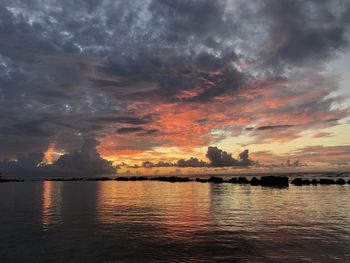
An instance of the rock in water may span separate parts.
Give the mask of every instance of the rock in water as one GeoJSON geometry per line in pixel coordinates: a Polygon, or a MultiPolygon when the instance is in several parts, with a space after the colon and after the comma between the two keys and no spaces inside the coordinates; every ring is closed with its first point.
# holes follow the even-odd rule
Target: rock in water
{"type": "Polygon", "coordinates": [[[312,185],[317,185],[319,183],[317,179],[312,179],[311,182],[312,185]]]}
{"type": "Polygon", "coordinates": [[[335,184],[335,181],[332,179],[320,179],[320,184],[326,185],[331,184],[335,184]]]}
{"type": "Polygon", "coordinates": [[[344,185],[346,183],[344,179],[341,178],[337,180],[336,183],[336,184],[340,185],[344,185]]]}
{"type": "Polygon", "coordinates": [[[250,182],[250,184],[256,186],[261,184],[261,181],[255,177],[253,177],[250,182]]]}
{"type": "Polygon", "coordinates": [[[298,186],[302,186],[302,182],[303,183],[301,178],[296,178],[292,180],[291,183],[292,184],[298,186]]]}
{"type": "Polygon", "coordinates": [[[277,187],[288,187],[289,183],[288,177],[284,176],[264,176],[262,177],[261,178],[261,184],[262,186],[277,187]]]}
{"type": "Polygon", "coordinates": [[[228,183],[237,184],[238,183],[238,179],[235,177],[232,178],[227,181],[228,183]]]}
{"type": "Polygon", "coordinates": [[[239,177],[238,180],[238,184],[248,184],[249,182],[247,178],[243,177],[239,177]]]}
{"type": "Polygon", "coordinates": [[[223,183],[224,182],[223,178],[213,176],[209,178],[208,181],[208,182],[219,183],[223,183]]]}

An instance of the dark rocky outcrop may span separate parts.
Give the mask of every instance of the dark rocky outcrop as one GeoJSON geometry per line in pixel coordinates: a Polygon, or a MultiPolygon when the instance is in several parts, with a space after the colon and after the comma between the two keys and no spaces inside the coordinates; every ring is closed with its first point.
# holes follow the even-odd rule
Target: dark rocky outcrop
{"type": "Polygon", "coordinates": [[[209,178],[208,181],[208,182],[212,182],[218,184],[219,183],[223,183],[224,182],[223,178],[213,176],[209,178]]]}
{"type": "Polygon", "coordinates": [[[320,179],[320,184],[324,185],[335,184],[335,181],[332,179],[320,179]]]}
{"type": "Polygon", "coordinates": [[[298,186],[307,185],[314,184],[312,185],[317,185],[318,183],[319,182],[315,179],[310,180],[308,179],[296,178],[291,181],[291,184],[298,186]]]}
{"type": "Polygon", "coordinates": [[[298,186],[302,186],[303,182],[302,178],[296,178],[292,180],[291,183],[292,184],[298,186]]]}
{"type": "Polygon", "coordinates": [[[16,179],[1,179],[0,177],[0,183],[11,182],[24,182],[23,178],[22,180],[16,179]]]}
{"type": "Polygon", "coordinates": [[[114,179],[107,177],[98,177],[96,178],[89,178],[86,180],[91,181],[110,181],[114,179]]]}
{"type": "Polygon", "coordinates": [[[208,181],[208,179],[198,178],[196,178],[195,181],[198,182],[203,183],[207,183],[208,181]]]}
{"type": "Polygon", "coordinates": [[[233,184],[237,184],[238,183],[238,179],[235,177],[234,177],[230,179],[226,182],[233,184]]]}
{"type": "Polygon", "coordinates": [[[239,177],[238,180],[238,184],[249,184],[249,180],[247,178],[243,177],[239,177]]]}
{"type": "Polygon", "coordinates": [[[118,177],[113,180],[117,181],[129,181],[129,178],[127,177],[118,177]]]}
{"type": "Polygon", "coordinates": [[[250,184],[254,186],[261,185],[261,181],[255,177],[254,177],[250,180],[250,184]]]}
{"type": "Polygon", "coordinates": [[[261,177],[261,186],[276,187],[288,187],[289,183],[288,177],[284,176],[265,176],[261,177]]]}
{"type": "Polygon", "coordinates": [[[118,181],[146,181],[150,179],[148,177],[140,176],[138,177],[118,177],[113,180],[118,181]]]}
{"type": "Polygon", "coordinates": [[[139,176],[137,177],[130,177],[128,178],[130,182],[131,181],[145,181],[149,180],[149,178],[144,176],[139,176]]]}
{"type": "Polygon", "coordinates": [[[153,181],[172,182],[187,182],[192,181],[187,177],[180,177],[173,176],[169,177],[156,177],[149,179],[153,181]]]}
{"type": "Polygon", "coordinates": [[[336,181],[335,183],[339,185],[343,185],[346,184],[345,180],[342,178],[341,178],[337,180],[336,181]]]}
{"type": "Polygon", "coordinates": [[[310,185],[311,183],[309,179],[304,179],[303,181],[302,179],[302,184],[305,185],[310,185]]]}
{"type": "Polygon", "coordinates": [[[319,183],[317,179],[312,179],[311,182],[312,185],[317,185],[319,183]]]}
{"type": "MultiPolygon", "coordinates": [[[[0,175],[0,183],[11,182],[38,181],[112,181],[110,180],[119,181],[147,181],[174,182],[192,182],[192,181],[204,183],[212,183],[219,184],[223,183],[240,184],[249,184],[253,186],[257,186],[284,187],[288,187],[289,183],[288,177],[284,176],[263,176],[259,179],[256,177],[254,177],[249,180],[245,177],[233,177],[228,180],[224,180],[224,179],[220,177],[212,176],[208,178],[197,178],[194,180],[187,177],[182,177],[172,176],[168,177],[164,176],[156,177],[136,176],[124,177],[122,176],[114,178],[106,177],[100,177],[84,178],[80,177],[64,178],[50,178],[38,180],[8,179],[3,178],[2,179],[0,175]]],[[[345,185],[346,183],[350,184],[350,180],[347,181],[342,178],[336,179],[338,180],[326,178],[319,180],[315,178],[311,180],[310,179],[294,178],[290,183],[297,186],[308,185],[319,185],[317,184],[326,185],[345,185]]]]}

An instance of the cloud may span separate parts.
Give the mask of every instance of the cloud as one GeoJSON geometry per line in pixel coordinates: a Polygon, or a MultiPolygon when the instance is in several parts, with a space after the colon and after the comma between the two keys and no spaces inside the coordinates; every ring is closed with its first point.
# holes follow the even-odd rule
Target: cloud
{"type": "MultiPolygon", "coordinates": [[[[17,1],[3,0],[0,4],[0,118],[0,158],[13,158],[18,153],[44,152],[54,140],[58,147],[70,153],[80,141],[78,134],[87,134],[99,140],[98,151],[104,156],[134,155],[160,147],[177,147],[188,150],[213,144],[227,136],[248,135],[257,143],[289,141],[298,138],[304,131],[334,126],[349,115],[349,109],[337,107],[342,98],[328,95],[338,90],[338,78],[324,71],[323,66],[331,60],[348,51],[350,6],[347,0],[324,1],[308,0],[220,1],[205,0],[173,1],[145,0],[125,1],[60,1],[43,3],[39,0],[17,1]],[[226,135],[217,135],[219,131],[225,131],[226,135]]],[[[234,161],[227,157],[229,163],[234,161]]]]}
{"type": "Polygon", "coordinates": [[[239,154],[239,159],[241,160],[237,160],[231,156],[233,155],[226,152],[216,147],[209,146],[207,152],[206,156],[210,161],[210,165],[214,167],[222,167],[243,166],[249,166],[253,164],[253,163],[249,158],[249,151],[245,150],[239,154]]]}
{"type": "Polygon", "coordinates": [[[2,160],[0,163],[0,172],[6,175],[7,173],[12,174],[18,174],[24,176],[27,174],[32,174],[38,171],[38,166],[42,160],[45,154],[41,153],[32,153],[24,155],[19,153],[16,160],[2,160]]]}
{"type": "Polygon", "coordinates": [[[260,131],[263,130],[269,130],[280,129],[284,129],[289,128],[295,126],[293,125],[273,125],[269,126],[261,126],[255,129],[260,131]]]}
{"type": "Polygon", "coordinates": [[[198,159],[199,158],[192,157],[191,158],[187,160],[183,159],[178,160],[177,162],[177,166],[180,167],[207,167],[210,165],[206,162],[198,159]]]}
{"type": "Polygon", "coordinates": [[[340,164],[347,163],[350,158],[350,146],[346,144],[344,145],[337,145],[331,146],[315,145],[305,146],[289,152],[284,154],[276,154],[270,151],[264,151],[254,152],[253,156],[255,160],[259,160],[259,166],[272,167],[295,167],[312,166],[313,163],[334,164],[340,164]]]}
{"type": "Polygon", "coordinates": [[[17,159],[15,160],[3,160],[0,164],[0,170],[6,175],[13,175],[26,177],[33,176],[39,177],[56,176],[65,177],[80,176],[85,177],[106,174],[116,173],[116,169],[112,164],[112,162],[103,159],[96,150],[97,141],[95,139],[84,137],[83,143],[80,150],[76,150],[71,153],[64,154],[51,164],[41,163],[44,159],[44,153],[33,153],[26,155],[18,154],[17,159]]]}
{"type": "Polygon", "coordinates": [[[80,150],[72,152],[67,154],[61,155],[57,161],[47,167],[46,168],[55,172],[60,172],[68,174],[78,174],[87,176],[92,175],[105,174],[116,173],[115,167],[113,167],[112,162],[106,160],[102,158],[96,150],[97,142],[95,139],[88,138],[84,138],[83,144],[80,150]]]}
{"type": "Polygon", "coordinates": [[[287,0],[287,1],[270,0],[268,1],[262,1],[258,13],[267,19],[270,23],[269,33],[270,43],[269,49],[271,55],[266,57],[266,62],[271,65],[288,67],[293,66],[304,66],[317,61],[324,61],[335,55],[338,51],[347,48],[349,43],[348,39],[349,27],[349,22],[346,17],[349,13],[349,3],[345,1],[321,2],[316,0],[300,1],[287,0]]]}
{"type": "Polygon", "coordinates": [[[186,160],[185,159],[181,159],[174,163],[170,162],[158,161],[160,162],[155,163],[148,161],[143,162],[142,167],[146,168],[163,167],[177,167],[181,168],[188,167],[232,167],[236,166],[243,167],[248,167],[254,165],[253,161],[249,159],[249,150],[245,150],[239,154],[239,160],[233,159],[232,155],[216,147],[209,146],[207,152],[206,156],[210,162],[203,161],[195,157],[192,157],[186,160]]]}
{"type": "Polygon", "coordinates": [[[119,128],[117,131],[118,134],[128,134],[137,133],[139,135],[147,135],[156,133],[159,131],[156,129],[145,129],[142,127],[121,127],[123,128],[119,128]]]}
{"type": "Polygon", "coordinates": [[[206,162],[198,159],[199,158],[192,157],[186,160],[184,159],[181,159],[174,163],[170,162],[158,161],[160,162],[155,163],[148,161],[146,161],[142,163],[142,167],[146,168],[163,167],[177,167],[181,168],[188,167],[207,167],[210,165],[206,162]]]}
{"type": "Polygon", "coordinates": [[[296,156],[303,162],[313,162],[334,163],[332,164],[340,163],[344,163],[350,160],[350,145],[342,145],[328,146],[316,145],[314,146],[306,146],[299,149],[292,153],[296,156]]]}

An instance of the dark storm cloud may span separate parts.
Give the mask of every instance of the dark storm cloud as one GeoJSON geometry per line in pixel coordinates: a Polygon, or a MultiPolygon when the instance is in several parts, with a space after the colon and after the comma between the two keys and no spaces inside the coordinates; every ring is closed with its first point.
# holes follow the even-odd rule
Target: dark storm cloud
{"type": "Polygon", "coordinates": [[[33,176],[37,177],[48,176],[83,176],[83,177],[115,173],[116,169],[112,164],[112,163],[102,158],[97,151],[96,147],[98,143],[95,139],[87,138],[83,138],[82,146],[80,150],[76,150],[70,153],[63,154],[55,161],[51,164],[43,164],[44,154],[42,153],[18,154],[17,153],[16,160],[4,160],[0,162],[0,171],[6,176],[33,176]]]}
{"type": "MultiPolygon", "coordinates": [[[[184,103],[210,103],[214,99],[246,89],[249,81],[267,72],[273,72],[275,79],[284,74],[286,68],[305,67],[312,61],[321,64],[348,47],[350,3],[346,0],[324,1],[309,0],[227,1],[198,0],[188,1],[153,0],[117,1],[78,0],[74,1],[5,0],[0,2],[0,158],[12,156],[18,151],[27,152],[44,151],[55,138],[64,147],[71,145],[79,133],[92,134],[99,138],[134,125],[148,125],[158,118],[151,111],[161,102],[184,103]],[[254,66],[241,67],[242,62],[255,61],[254,66]],[[146,110],[139,105],[145,101],[149,106],[146,110]]],[[[313,111],[328,111],[332,102],[315,101],[313,111]]],[[[133,132],[138,135],[156,133],[156,129],[144,127],[144,131],[133,132]]],[[[236,162],[228,157],[227,162],[236,162]]]]}
{"type": "Polygon", "coordinates": [[[58,160],[53,163],[53,164],[46,167],[49,171],[58,172],[64,173],[69,175],[72,174],[78,174],[86,176],[89,175],[95,175],[102,174],[115,173],[116,171],[115,167],[113,167],[112,162],[106,160],[102,158],[99,154],[96,149],[98,142],[94,139],[88,138],[84,138],[83,144],[80,150],[60,156],[58,160]]]}
{"type": "Polygon", "coordinates": [[[266,61],[273,66],[279,66],[284,65],[288,67],[295,65],[300,66],[304,66],[310,63],[327,59],[349,46],[349,21],[347,18],[350,8],[350,3],[347,1],[326,1],[310,0],[306,1],[296,0],[286,0],[284,1],[274,0],[261,1],[261,7],[258,12],[263,17],[271,23],[269,30],[271,56],[267,56],[266,61]]]}

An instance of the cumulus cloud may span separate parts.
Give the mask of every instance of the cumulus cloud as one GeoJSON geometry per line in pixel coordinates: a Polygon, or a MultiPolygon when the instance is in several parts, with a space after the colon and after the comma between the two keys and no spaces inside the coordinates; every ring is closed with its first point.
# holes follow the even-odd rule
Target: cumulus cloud
{"type": "Polygon", "coordinates": [[[59,157],[59,159],[52,164],[45,167],[50,170],[70,174],[90,175],[107,174],[116,172],[116,168],[111,164],[113,163],[102,158],[96,150],[97,142],[95,139],[88,138],[84,138],[83,144],[80,150],[77,150],[71,153],[65,154],[59,157]]]}
{"type": "Polygon", "coordinates": [[[188,159],[181,159],[176,162],[172,163],[173,162],[168,162],[160,161],[156,163],[150,162],[151,161],[146,161],[142,163],[142,167],[146,168],[163,167],[183,167],[181,168],[188,167],[208,167],[209,165],[208,163],[197,158],[193,157],[192,157],[188,159]]]}
{"type": "Polygon", "coordinates": [[[111,162],[101,158],[96,149],[97,141],[94,139],[85,137],[82,146],[80,150],[76,150],[71,153],[64,154],[51,164],[42,163],[44,157],[44,153],[34,153],[27,155],[18,155],[17,160],[3,160],[0,164],[0,170],[6,175],[13,175],[26,177],[31,176],[54,176],[65,177],[80,176],[84,177],[93,176],[101,174],[111,174],[116,173],[116,167],[113,166],[111,162]]]}
{"type": "Polygon", "coordinates": [[[208,167],[208,163],[204,161],[197,159],[199,158],[192,157],[191,158],[187,160],[183,159],[178,160],[177,162],[177,166],[180,167],[208,167]]]}
{"type": "Polygon", "coordinates": [[[209,146],[208,148],[206,156],[210,161],[210,165],[214,167],[220,167],[241,166],[249,166],[253,164],[253,163],[249,158],[249,151],[245,150],[239,154],[239,160],[236,159],[231,156],[233,155],[216,147],[209,146]]]}
{"type": "Polygon", "coordinates": [[[170,162],[158,161],[160,162],[155,163],[148,161],[143,162],[142,167],[146,168],[163,167],[177,167],[181,168],[190,167],[194,168],[199,167],[235,167],[233,166],[242,167],[247,167],[251,166],[255,164],[252,160],[249,159],[249,150],[245,150],[239,154],[239,159],[237,160],[232,157],[232,154],[226,152],[222,150],[217,147],[210,146],[208,148],[206,156],[209,160],[209,162],[204,161],[199,159],[195,157],[192,157],[188,159],[181,159],[174,163],[170,162]]]}

